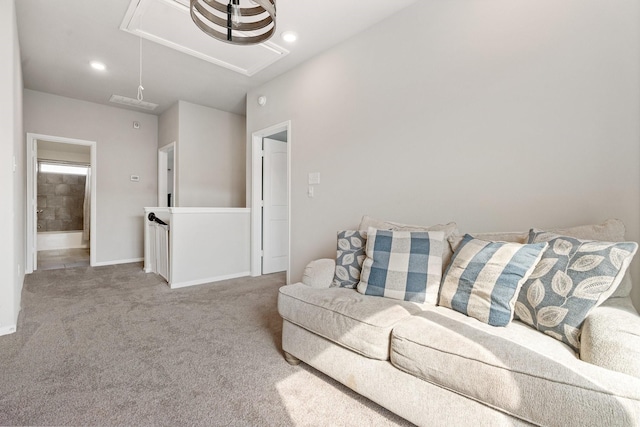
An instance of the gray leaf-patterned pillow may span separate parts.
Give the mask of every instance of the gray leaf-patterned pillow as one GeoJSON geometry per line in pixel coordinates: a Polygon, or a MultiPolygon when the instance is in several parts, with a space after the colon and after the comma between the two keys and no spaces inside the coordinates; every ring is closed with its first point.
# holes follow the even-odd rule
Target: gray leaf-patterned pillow
{"type": "Polygon", "coordinates": [[[535,269],[520,291],[515,308],[516,318],[549,335],[567,344],[577,352],[580,348],[580,329],[589,312],[606,300],[615,290],[620,283],[638,247],[636,242],[610,242],[588,241],[537,230],[530,230],[529,243],[549,242],[549,245],[535,269]]]}
{"type": "Polygon", "coordinates": [[[336,268],[334,278],[331,286],[355,289],[360,280],[360,276],[364,260],[366,256],[365,251],[367,236],[367,231],[346,230],[338,232],[337,237],[337,249],[336,268]]]}

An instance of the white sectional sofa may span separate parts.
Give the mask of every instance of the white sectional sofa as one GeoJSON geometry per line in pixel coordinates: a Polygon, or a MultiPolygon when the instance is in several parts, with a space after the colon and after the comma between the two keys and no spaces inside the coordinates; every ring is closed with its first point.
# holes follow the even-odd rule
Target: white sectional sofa
{"type": "MultiPolygon", "coordinates": [[[[302,361],[337,380],[364,396],[417,425],[430,426],[486,425],[601,426],[640,426],[640,318],[629,300],[631,284],[628,274],[614,294],[591,312],[582,326],[581,345],[579,355],[567,345],[515,319],[505,327],[492,326],[453,310],[430,303],[423,304],[362,294],[353,289],[331,287],[335,269],[335,260],[325,259],[309,263],[302,282],[282,287],[279,293],[278,307],[283,320],[283,349],[288,362],[294,364],[302,361]]],[[[624,238],[624,227],[620,221],[610,220],[603,224],[556,231],[584,239],[619,241],[624,238]]],[[[487,240],[525,242],[528,232],[483,234],[476,235],[487,240]]],[[[389,223],[386,228],[400,225],[389,223]]]]}

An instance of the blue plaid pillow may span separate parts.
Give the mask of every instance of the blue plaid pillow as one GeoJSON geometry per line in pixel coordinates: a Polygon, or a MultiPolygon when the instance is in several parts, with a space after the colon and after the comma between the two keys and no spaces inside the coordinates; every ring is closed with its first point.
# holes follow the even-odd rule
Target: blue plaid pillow
{"type": "Polygon", "coordinates": [[[438,305],[448,307],[493,326],[506,326],[513,320],[518,293],[526,279],[532,274],[546,247],[547,243],[525,244],[502,242],[492,242],[476,239],[467,234],[459,245],[445,274],[440,290],[438,305]]]}
{"type": "Polygon", "coordinates": [[[444,231],[416,232],[380,230],[369,227],[367,234],[366,254],[359,283],[356,290],[363,294],[424,303],[428,289],[437,290],[442,274],[442,255],[444,247],[444,231]]]}

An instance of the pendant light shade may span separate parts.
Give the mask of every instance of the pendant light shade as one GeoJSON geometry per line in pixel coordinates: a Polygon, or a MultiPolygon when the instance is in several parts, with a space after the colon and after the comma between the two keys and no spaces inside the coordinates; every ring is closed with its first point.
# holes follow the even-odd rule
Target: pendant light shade
{"type": "Polygon", "coordinates": [[[276,7],[275,0],[252,0],[256,7],[242,7],[239,0],[190,0],[190,13],[193,21],[201,30],[210,36],[225,42],[237,45],[250,45],[262,43],[267,40],[274,34],[276,26],[276,7]]]}

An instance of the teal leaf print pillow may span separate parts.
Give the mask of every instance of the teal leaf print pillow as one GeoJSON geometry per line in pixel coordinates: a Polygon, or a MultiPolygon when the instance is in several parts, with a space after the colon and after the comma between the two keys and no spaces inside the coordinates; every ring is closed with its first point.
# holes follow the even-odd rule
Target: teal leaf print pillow
{"type": "Polygon", "coordinates": [[[367,236],[367,231],[346,230],[338,232],[337,237],[337,247],[336,268],[333,281],[331,287],[339,287],[355,289],[359,282],[363,263],[366,256],[365,251],[367,236]]]}
{"type": "Polygon", "coordinates": [[[580,332],[582,324],[590,312],[609,297],[620,283],[639,246],[634,242],[610,242],[588,241],[536,230],[530,230],[529,243],[549,242],[549,245],[533,272],[521,289],[515,308],[516,318],[540,331],[565,343],[578,352],[580,348],[580,332]]]}

